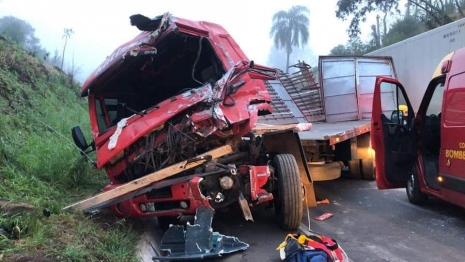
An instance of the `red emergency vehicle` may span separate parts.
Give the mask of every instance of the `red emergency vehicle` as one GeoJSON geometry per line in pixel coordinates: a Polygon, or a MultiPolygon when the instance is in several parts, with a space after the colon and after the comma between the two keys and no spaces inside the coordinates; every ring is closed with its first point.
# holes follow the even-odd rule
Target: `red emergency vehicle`
{"type": "Polygon", "coordinates": [[[373,147],[375,151],[376,179],[378,189],[401,188],[405,187],[409,201],[414,204],[423,204],[430,195],[465,208],[465,139],[464,135],[465,129],[465,47],[446,55],[436,68],[423,97],[418,112],[414,112],[405,90],[401,83],[395,79],[378,76],[376,80],[374,94],[371,127],[372,134],[371,138],[373,147]],[[388,108],[399,108],[400,105],[405,105],[409,108],[405,115],[402,110],[384,110],[388,108]]]}

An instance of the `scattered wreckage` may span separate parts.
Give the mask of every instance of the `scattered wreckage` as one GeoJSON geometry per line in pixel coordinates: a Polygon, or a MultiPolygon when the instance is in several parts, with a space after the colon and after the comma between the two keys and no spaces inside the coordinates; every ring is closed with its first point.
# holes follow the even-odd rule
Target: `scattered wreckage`
{"type": "Polygon", "coordinates": [[[64,208],[91,211],[109,207],[118,216],[138,218],[157,217],[161,225],[175,224],[175,219],[183,215],[195,215],[199,207],[209,207],[216,211],[237,204],[247,220],[253,220],[251,207],[267,205],[274,208],[278,225],[284,229],[297,229],[301,223],[303,207],[316,205],[312,182],[297,132],[311,128],[311,123],[303,126],[285,124],[259,125],[260,121],[273,114],[272,99],[266,85],[266,81],[278,79],[279,70],[258,65],[249,60],[232,37],[219,25],[208,22],[189,21],[166,13],[152,19],[139,15],[131,15],[131,24],[141,30],[140,34],[114,51],[94,72],[83,85],[80,96],[88,98],[90,121],[93,141],[88,144],[79,126],[72,128],[73,139],[83,154],[96,150],[95,168],[105,170],[110,183],[104,188],[104,192],[64,208]]]}

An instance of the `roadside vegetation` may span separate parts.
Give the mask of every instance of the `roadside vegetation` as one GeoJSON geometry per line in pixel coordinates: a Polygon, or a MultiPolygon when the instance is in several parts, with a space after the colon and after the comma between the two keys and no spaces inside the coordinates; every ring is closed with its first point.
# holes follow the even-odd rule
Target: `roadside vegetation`
{"type": "Polygon", "coordinates": [[[339,0],[337,4],[336,17],[342,20],[350,19],[351,23],[347,31],[349,38],[348,42],[344,45],[339,45],[333,48],[330,52],[331,55],[362,55],[398,42],[433,29],[447,24],[465,17],[465,0],[408,0],[404,1],[398,0],[339,0]],[[376,20],[376,24],[371,25],[371,31],[367,41],[362,41],[360,37],[361,33],[360,24],[365,22],[367,15],[377,13],[376,20]],[[402,4],[405,4],[402,12],[401,10],[402,4]]]}
{"type": "MultiPolygon", "coordinates": [[[[76,125],[80,125],[84,131],[90,130],[86,102],[78,96],[80,84],[74,80],[73,72],[64,72],[47,58],[49,53],[41,47],[37,38],[31,38],[33,31],[29,31],[25,38],[7,34],[5,19],[0,19],[0,57],[0,261],[135,261],[134,248],[137,242],[137,230],[132,222],[116,218],[110,214],[86,215],[80,212],[73,213],[61,211],[63,207],[99,192],[107,181],[104,173],[98,172],[78,150],[71,141],[71,128],[76,125]],[[30,42],[26,40],[35,39],[35,49],[31,49],[30,42]],[[27,39],[22,42],[16,39],[27,39]]],[[[9,21],[17,21],[9,26],[31,27],[24,21],[9,17],[9,21]]],[[[56,65],[63,61],[56,58],[56,65]]],[[[9,31],[18,34],[18,29],[9,31]]]]}

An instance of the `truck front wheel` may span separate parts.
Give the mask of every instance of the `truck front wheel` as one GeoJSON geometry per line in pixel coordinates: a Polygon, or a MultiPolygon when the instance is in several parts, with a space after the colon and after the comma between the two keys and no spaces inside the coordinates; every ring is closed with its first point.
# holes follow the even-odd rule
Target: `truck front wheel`
{"type": "Polygon", "coordinates": [[[303,210],[303,198],[302,185],[300,179],[298,166],[295,157],[291,154],[278,154],[273,159],[273,165],[276,180],[274,192],[274,206],[277,223],[283,230],[295,230],[300,226],[303,210]]]}
{"type": "Polygon", "coordinates": [[[411,203],[416,205],[420,205],[424,204],[427,200],[428,199],[428,195],[427,195],[422,192],[421,191],[416,171],[413,171],[407,183],[407,187],[406,190],[408,198],[408,199],[411,203]]]}

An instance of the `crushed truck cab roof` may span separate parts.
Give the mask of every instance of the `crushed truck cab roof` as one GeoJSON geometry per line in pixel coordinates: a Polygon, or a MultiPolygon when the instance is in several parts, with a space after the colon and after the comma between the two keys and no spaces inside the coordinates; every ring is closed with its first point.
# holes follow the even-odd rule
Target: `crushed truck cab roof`
{"type": "MultiPolygon", "coordinates": [[[[188,56],[182,58],[186,60],[185,67],[190,66],[190,69],[194,70],[194,63],[187,63],[188,60],[194,62],[197,51],[201,52],[201,48],[209,45],[210,52],[214,52],[218,60],[215,65],[219,66],[221,70],[228,71],[238,63],[249,60],[242,51],[234,40],[222,26],[210,22],[200,21],[193,21],[173,16],[166,12],[164,15],[150,19],[141,15],[134,15],[130,17],[132,25],[143,31],[133,39],[121,45],[97,68],[93,72],[84,83],[81,90],[81,96],[85,97],[90,92],[95,92],[126,78],[128,75],[115,74],[115,73],[132,69],[131,72],[144,72],[143,65],[147,66],[147,61],[139,58],[143,57],[161,61],[161,60],[174,55],[182,56],[184,51],[188,48],[192,49],[188,56]]],[[[163,69],[171,68],[169,64],[165,64],[156,66],[156,71],[151,72],[160,74],[163,69]]]]}

